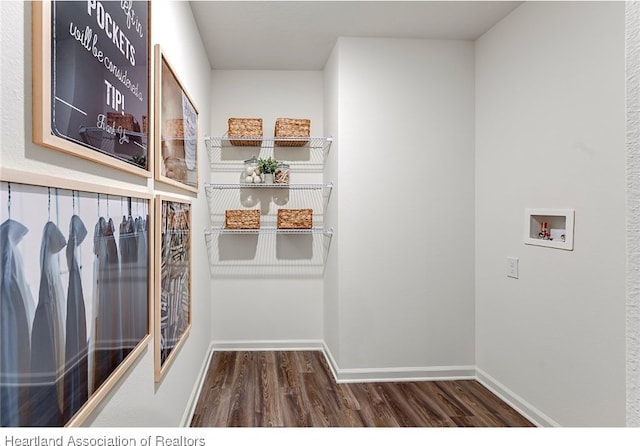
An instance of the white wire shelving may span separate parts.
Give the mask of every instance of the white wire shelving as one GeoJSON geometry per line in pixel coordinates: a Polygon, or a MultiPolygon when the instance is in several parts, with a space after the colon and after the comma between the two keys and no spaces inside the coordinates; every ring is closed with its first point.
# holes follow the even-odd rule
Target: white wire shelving
{"type": "Polygon", "coordinates": [[[216,171],[232,171],[242,166],[244,161],[252,156],[266,157],[271,156],[279,160],[286,160],[293,169],[304,171],[322,171],[333,140],[333,137],[285,138],[281,137],[243,138],[224,136],[205,136],[204,140],[208,152],[211,170],[216,171]]]}
{"type": "Polygon", "coordinates": [[[309,229],[280,229],[273,227],[262,227],[258,229],[227,229],[223,227],[211,227],[204,232],[209,259],[210,275],[216,277],[322,277],[333,235],[333,229],[317,227],[309,229]]]}
{"type": "MultiPolygon", "coordinates": [[[[324,227],[325,215],[334,185],[330,183],[251,184],[240,182],[238,176],[238,182],[226,183],[205,182],[204,187],[210,212],[210,226],[204,232],[209,259],[210,272],[212,276],[247,277],[319,277],[323,275],[333,235],[333,229],[324,227]],[[313,214],[312,229],[278,229],[277,209],[311,209],[313,214]],[[238,209],[260,209],[260,229],[225,229],[225,211],[238,209]]],[[[254,156],[265,158],[270,156],[289,164],[292,172],[321,173],[333,140],[323,137],[301,138],[235,138],[206,136],[205,140],[212,172],[220,172],[221,178],[230,176],[224,172],[237,172],[240,176],[245,160],[254,156]]]]}

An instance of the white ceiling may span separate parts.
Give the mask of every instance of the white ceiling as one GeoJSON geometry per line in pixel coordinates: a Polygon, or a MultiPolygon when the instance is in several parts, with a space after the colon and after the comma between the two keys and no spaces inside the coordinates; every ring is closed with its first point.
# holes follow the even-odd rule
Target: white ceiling
{"type": "Polygon", "coordinates": [[[484,33],[522,2],[501,1],[267,1],[190,1],[191,7],[213,69],[322,70],[338,36],[358,37],[414,38],[437,39],[475,39],[484,33]]]}

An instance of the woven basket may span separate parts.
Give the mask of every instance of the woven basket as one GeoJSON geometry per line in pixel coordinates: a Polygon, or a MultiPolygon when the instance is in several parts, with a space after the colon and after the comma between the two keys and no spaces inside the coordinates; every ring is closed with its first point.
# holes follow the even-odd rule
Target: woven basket
{"type": "Polygon", "coordinates": [[[254,210],[225,210],[225,227],[228,229],[260,229],[260,209],[254,210]]]}
{"type": "Polygon", "coordinates": [[[277,118],[275,125],[275,145],[283,147],[300,147],[305,145],[309,141],[305,140],[297,141],[282,140],[276,139],[280,137],[285,138],[304,138],[308,139],[310,136],[310,128],[311,120],[306,119],[277,118]]]}
{"type": "Polygon", "coordinates": [[[120,128],[124,130],[131,131],[139,131],[139,126],[136,122],[132,114],[126,114],[111,112],[107,112],[107,121],[109,125],[113,125],[113,127],[117,130],[120,128]],[[135,128],[137,124],[137,129],[135,128]]]}
{"type": "Polygon", "coordinates": [[[165,139],[170,138],[184,138],[184,123],[183,119],[168,119],[164,121],[162,129],[163,136],[165,139]]]}
{"type": "Polygon", "coordinates": [[[228,134],[231,144],[235,146],[261,146],[261,141],[255,138],[262,138],[263,134],[262,118],[228,118],[228,134]],[[251,138],[254,140],[243,140],[247,138],[251,138]],[[240,138],[238,139],[232,139],[234,138],[240,138]]]}
{"type": "Polygon", "coordinates": [[[280,229],[311,229],[313,221],[313,209],[278,209],[277,226],[280,229]]]}

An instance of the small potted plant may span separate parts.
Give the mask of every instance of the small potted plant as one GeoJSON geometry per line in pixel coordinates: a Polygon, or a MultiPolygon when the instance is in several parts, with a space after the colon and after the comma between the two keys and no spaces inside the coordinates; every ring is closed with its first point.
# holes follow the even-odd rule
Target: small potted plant
{"type": "Polygon", "coordinates": [[[273,184],[273,175],[275,171],[278,166],[278,161],[271,157],[267,158],[259,158],[259,167],[261,172],[264,176],[264,184],[273,184]]]}

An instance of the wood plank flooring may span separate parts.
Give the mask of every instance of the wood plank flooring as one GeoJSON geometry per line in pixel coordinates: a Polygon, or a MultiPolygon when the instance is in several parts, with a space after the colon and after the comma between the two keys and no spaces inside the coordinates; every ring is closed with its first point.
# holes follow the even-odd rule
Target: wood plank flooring
{"type": "Polygon", "coordinates": [[[191,423],[192,427],[426,427],[434,426],[531,427],[531,423],[475,380],[356,383],[336,384],[323,355],[320,351],[222,351],[213,353],[191,423]]]}

